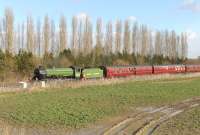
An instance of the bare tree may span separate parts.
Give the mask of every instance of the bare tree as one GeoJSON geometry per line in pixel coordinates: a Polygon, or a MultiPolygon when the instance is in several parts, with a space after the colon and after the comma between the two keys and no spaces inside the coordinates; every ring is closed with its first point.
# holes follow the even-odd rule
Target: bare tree
{"type": "Polygon", "coordinates": [[[16,41],[17,39],[16,43],[17,47],[16,45],[16,51],[18,52],[21,48],[21,27],[19,23],[18,25],[16,35],[17,36],[16,39],[17,37],[16,41]]]}
{"type": "Polygon", "coordinates": [[[100,17],[98,20],[97,18],[96,29],[96,48],[95,52],[96,50],[96,55],[99,56],[103,53],[103,49],[102,51],[103,45],[103,33],[102,29],[103,25],[102,27],[103,23],[102,25],[102,20],[100,17]]]}
{"type": "Polygon", "coordinates": [[[27,33],[27,51],[33,53],[35,49],[34,40],[34,27],[33,20],[31,16],[27,17],[27,29],[26,27],[27,33]]]}
{"type": "Polygon", "coordinates": [[[170,58],[170,40],[169,33],[166,29],[164,39],[165,41],[164,46],[165,44],[164,49],[165,47],[164,56],[170,58]]]}
{"type": "Polygon", "coordinates": [[[91,22],[90,21],[89,19],[89,23],[88,34],[88,43],[89,53],[91,53],[93,48],[93,26],[91,22]]]}
{"type": "Polygon", "coordinates": [[[106,37],[105,42],[105,55],[110,55],[112,52],[113,47],[112,49],[113,45],[113,33],[112,22],[108,22],[106,28],[106,35],[105,39],[106,37]]]}
{"type": "Polygon", "coordinates": [[[37,44],[36,42],[37,45],[38,50],[37,48],[37,54],[38,54],[40,58],[41,54],[41,23],[39,19],[37,22],[37,36],[36,34],[37,38],[37,44]]]}
{"type": "Polygon", "coordinates": [[[38,56],[37,52],[38,54],[38,50],[37,46],[38,47],[37,42],[37,38],[38,38],[37,36],[37,32],[34,26],[34,30],[33,39],[34,37],[33,43],[34,47],[33,48],[33,54],[36,56],[38,56]]]}
{"type": "Polygon", "coordinates": [[[24,23],[22,23],[21,28],[21,49],[25,49],[24,43],[25,41],[25,28],[24,23]]]}
{"type": "Polygon", "coordinates": [[[123,39],[124,43],[124,50],[123,51],[128,54],[132,53],[131,52],[130,48],[131,50],[130,34],[131,36],[130,25],[130,21],[128,20],[126,20],[124,26],[124,38],[123,36],[124,40],[123,39]]]}
{"type": "Polygon", "coordinates": [[[132,52],[136,55],[138,52],[138,25],[136,22],[133,26],[132,37],[132,52]]]}
{"type": "Polygon", "coordinates": [[[88,15],[85,19],[84,27],[83,40],[83,44],[84,54],[87,55],[90,53],[91,53],[92,47],[92,25],[90,21],[88,15]]]}
{"type": "Polygon", "coordinates": [[[50,37],[51,43],[51,53],[54,54],[55,54],[56,50],[56,41],[55,36],[56,38],[55,29],[55,24],[53,20],[51,22],[51,34],[50,35],[51,39],[50,37]]]}
{"type": "Polygon", "coordinates": [[[71,42],[72,46],[71,44],[72,48],[72,53],[75,55],[73,56],[77,56],[78,50],[78,20],[76,16],[74,16],[72,20],[72,35],[71,42]]]}
{"type": "Polygon", "coordinates": [[[4,38],[2,26],[1,21],[0,19],[0,49],[2,50],[4,47],[4,38]]]}
{"type": "Polygon", "coordinates": [[[155,54],[156,56],[160,56],[162,54],[162,50],[161,46],[162,42],[161,37],[161,33],[159,30],[157,33],[156,31],[155,40],[155,54]]]}
{"type": "Polygon", "coordinates": [[[181,46],[180,37],[179,34],[176,38],[176,48],[177,58],[181,58],[181,46]]]}
{"type": "Polygon", "coordinates": [[[180,38],[181,42],[180,40],[181,44],[180,42],[181,46],[181,59],[185,60],[187,57],[188,45],[187,38],[187,34],[186,33],[182,33],[181,36],[181,40],[180,38]]]}
{"type": "Polygon", "coordinates": [[[83,20],[79,20],[78,29],[78,54],[82,53],[83,51],[83,20]]]}
{"type": "Polygon", "coordinates": [[[141,33],[142,31],[141,35],[142,37],[141,38],[142,46],[141,51],[141,55],[144,56],[142,57],[147,56],[149,48],[148,43],[149,45],[149,41],[147,40],[149,40],[148,35],[149,37],[148,32],[148,30],[146,26],[144,25],[142,25],[141,28],[141,33]]]}
{"type": "Polygon", "coordinates": [[[149,40],[148,39],[149,44],[148,42],[149,46],[148,55],[151,57],[153,57],[154,52],[153,43],[153,38],[152,31],[149,30],[148,34],[149,40]]]}
{"type": "Polygon", "coordinates": [[[117,20],[116,22],[116,26],[115,41],[115,52],[117,53],[121,53],[122,38],[122,24],[121,20],[117,20]]]}
{"type": "Polygon", "coordinates": [[[67,29],[66,18],[63,16],[61,16],[60,21],[59,28],[59,32],[60,36],[59,34],[60,40],[60,44],[59,51],[61,52],[65,49],[67,48],[67,29]]]}
{"type": "Polygon", "coordinates": [[[5,21],[4,27],[5,33],[5,45],[6,49],[5,50],[9,51],[7,52],[12,52],[13,43],[14,37],[14,25],[13,27],[14,23],[14,18],[13,11],[11,9],[7,8],[5,10],[5,19],[4,17],[5,21]]]}
{"type": "Polygon", "coordinates": [[[184,38],[184,59],[186,59],[188,55],[188,38],[186,33],[183,35],[185,35],[184,38]]]}
{"type": "Polygon", "coordinates": [[[57,32],[55,32],[55,49],[56,49],[55,54],[57,57],[60,53],[59,49],[60,43],[60,34],[57,32]]]}
{"type": "Polygon", "coordinates": [[[171,53],[171,58],[175,60],[177,57],[177,50],[176,52],[177,48],[177,40],[175,31],[172,31],[171,34],[171,44],[170,42],[171,46],[171,49],[170,47],[171,53]]]}
{"type": "Polygon", "coordinates": [[[49,17],[46,15],[44,19],[43,31],[43,35],[44,49],[44,53],[48,53],[49,46],[50,40],[50,28],[49,17]]]}

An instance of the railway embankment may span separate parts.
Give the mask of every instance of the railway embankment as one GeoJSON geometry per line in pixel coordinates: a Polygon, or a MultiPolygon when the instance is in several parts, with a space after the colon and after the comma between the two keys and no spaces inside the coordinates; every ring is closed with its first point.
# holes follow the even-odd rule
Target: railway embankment
{"type": "Polygon", "coordinates": [[[129,82],[148,81],[164,80],[171,79],[169,80],[184,79],[196,78],[200,77],[200,73],[189,73],[185,74],[169,74],[153,75],[149,75],[133,76],[124,78],[120,78],[100,79],[89,79],[85,80],[65,79],[51,79],[44,81],[25,81],[15,82],[10,83],[2,82],[0,84],[0,93],[13,92],[19,92],[34,91],[38,91],[52,89],[72,88],[77,88],[91,86],[113,85],[116,84],[129,82]]]}

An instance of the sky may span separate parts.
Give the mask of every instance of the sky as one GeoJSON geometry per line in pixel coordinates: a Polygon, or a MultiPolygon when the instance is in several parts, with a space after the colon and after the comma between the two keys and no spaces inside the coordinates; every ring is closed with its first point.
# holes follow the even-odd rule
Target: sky
{"type": "Polygon", "coordinates": [[[59,22],[60,15],[65,15],[69,22],[74,15],[83,16],[86,14],[94,21],[99,17],[103,18],[104,21],[113,21],[117,19],[125,20],[125,19],[129,18],[140,23],[148,25],[151,28],[155,30],[163,30],[167,29],[170,30],[174,30],[178,33],[183,32],[188,32],[189,54],[189,58],[195,58],[200,55],[200,0],[0,0],[0,18],[3,17],[4,11],[6,7],[12,8],[15,16],[15,23],[19,23],[26,20],[27,15],[31,15],[35,20],[40,19],[48,14],[55,22],[59,22]]]}

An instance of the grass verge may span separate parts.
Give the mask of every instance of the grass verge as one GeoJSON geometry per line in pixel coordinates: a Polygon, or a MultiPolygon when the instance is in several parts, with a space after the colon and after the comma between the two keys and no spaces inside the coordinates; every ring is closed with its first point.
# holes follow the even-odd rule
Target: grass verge
{"type": "Polygon", "coordinates": [[[129,81],[125,83],[103,86],[92,86],[72,89],[72,88],[65,89],[59,90],[51,90],[36,92],[28,93],[18,93],[0,94],[0,117],[1,119],[13,122],[17,124],[33,125],[48,126],[54,126],[70,128],[77,128],[84,127],[91,123],[97,122],[99,120],[104,120],[109,117],[114,117],[129,112],[133,109],[137,107],[146,106],[156,106],[173,103],[179,101],[189,98],[200,96],[200,78],[195,78],[191,79],[165,80],[151,81],[147,81],[135,82],[129,81]]]}

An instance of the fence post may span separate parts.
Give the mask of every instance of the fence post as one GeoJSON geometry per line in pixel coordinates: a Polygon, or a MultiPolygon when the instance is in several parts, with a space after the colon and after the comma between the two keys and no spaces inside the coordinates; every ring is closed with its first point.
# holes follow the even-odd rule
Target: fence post
{"type": "Polygon", "coordinates": [[[25,89],[28,87],[27,82],[20,82],[18,83],[22,84],[22,88],[25,89]]]}
{"type": "Polygon", "coordinates": [[[42,83],[42,88],[45,88],[46,86],[45,81],[40,82],[42,83]]]}

